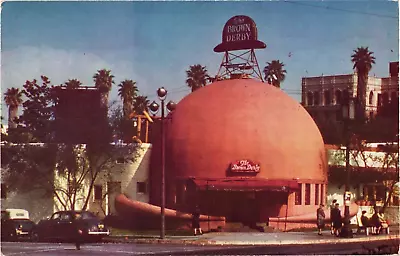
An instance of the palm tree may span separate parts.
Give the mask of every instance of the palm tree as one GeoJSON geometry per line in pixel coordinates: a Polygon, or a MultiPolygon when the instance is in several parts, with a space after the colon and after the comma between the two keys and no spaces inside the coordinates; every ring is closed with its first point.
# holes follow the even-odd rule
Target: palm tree
{"type": "Polygon", "coordinates": [[[375,57],[373,56],[373,52],[369,51],[368,47],[358,47],[351,56],[351,60],[354,64],[352,69],[355,69],[358,75],[357,88],[358,111],[360,117],[365,117],[366,97],[366,90],[369,72],[372,68],[372,64],[375,64],[375,57]]]}
{"type": "Polygon", "coordinates": [[[77,79],[70,79],[66,82],[65,83],[66,87],[70,89],[80,88],[79,87],[83,84],[77,79]]]}
{"type": "Polygon", "coordinates": [[[265,80],[269,82],[273,85],[278,88],[280,88],[280,85],[285,79],[286,70],[284,68],[283,70],[284,64],[278,60],[272,60],[271,62],[267,62],[267,66],[265,67],[263,71],[265,75],[265,80]]]}
{"type": "Polygon", "coordinates": [[[189,70],[186,71],[187,77],[186,83],[192,90],[192,92],[206,85],[207,80],[209,77],[207,72],[208,72],[205,66],[201,66],[200,64],[198,64],[190,66],[189,70]]]}
{"type": "Polygon", "coordinates": [[[5,102],[9,108],[8,119],[8,124],[9,128],[16,128],[17,126],[16,120],[19,106],[21,105],[22,101],[22,92],[20,92],[18,88],[13,87],[8,89],[7,90],[4,98],[5,102]]]}
{"type": "Polygon", "coordinates": [[[112,85],[114,84],[113,75],[111,75],[111,70],[101,69],[103,70],[98,70],[96,74],[93,77],[95,83],[95,87],[100,89],[101,97],[101,106],[106,109],[108,109],[108,101],[109,93],[111,90],[112,85]]]}
{"type": "Polygon", "coordinates": [[[132,111],[133,102],[135,98],[138,91],[138,89],[135,82],[131,80],[124,80],[117,86],[119,87],[118,91],[118,95],[120,96],[123,101],[123,110],[124,118],[127,119],[129,118],[129,115],[132,111]]]}
{"type": "Polygon", "coordinates": [[[148,107],[150,102],[147,97],[148,96],[142,96],[140,95],[136,97],[134,102],[133,104],[133,108],[136,114],[142,114],[144,110],[147,111],[148,111],[148,107]]]}

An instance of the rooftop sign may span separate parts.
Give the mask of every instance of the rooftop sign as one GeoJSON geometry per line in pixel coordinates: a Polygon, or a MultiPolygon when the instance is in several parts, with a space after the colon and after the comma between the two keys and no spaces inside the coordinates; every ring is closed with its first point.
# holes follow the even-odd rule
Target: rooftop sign
{"type": "Polygon", "coordinates": [[[233,17],[227,21],[224,27],[222,37],[222,43],[213,49],[216,52],[220,52],[233,50],[250,49],[258,49],[266,47],[265,43],[258,40],[257,28],[255,23],[250,17],[242,15],[238,15],[233,17]]]}

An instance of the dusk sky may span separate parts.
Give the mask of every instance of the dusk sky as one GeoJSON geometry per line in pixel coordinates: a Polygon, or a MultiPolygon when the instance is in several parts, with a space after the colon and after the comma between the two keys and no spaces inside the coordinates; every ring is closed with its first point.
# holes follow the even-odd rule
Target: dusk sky
{"type": "Polygon", "coordinates": [[[281,89],[300,102],[301,77],[352,73],[351,54],[357,47],[368,46],[376,58],[376,63],[369,74],[381,77],[387,77],[389,61],[398,61],[399,51],[398,3],[386,1],[319,1],[297,2],[287,1],[265,2],[110,2],[6,2],[2,4],[1,27],[1,61],[2,115],[7,121],[7,110],[3,100],[5,89],[12,87],[21,87],[26,80],[39,79],[42,74],[48,76],[54,85],[60,84],[69,79],[77,78],[85,85],[93,85],[93,76],[98,69],[110,69],[115,77],[115,83],[110,99],[117,99],[117,86],[123,79],[131,79],[137,82],[140,93],[152,100],[156,98],[156,88],[163,86],[169,91],[168,98],[177,102],[191,92],[185,83],[187,70],[190,65],[199,64],[206,66],[210,75],[215,76],[224,54],[213,52],[213,48],[221,42],[223,25],[234,15],[245,15],[254,19],[258,29],[258,39],[266,43],[267,49],[255,50],[261,70],[271,60],[277,59],[284,63],[287,75],[281,89]]]}

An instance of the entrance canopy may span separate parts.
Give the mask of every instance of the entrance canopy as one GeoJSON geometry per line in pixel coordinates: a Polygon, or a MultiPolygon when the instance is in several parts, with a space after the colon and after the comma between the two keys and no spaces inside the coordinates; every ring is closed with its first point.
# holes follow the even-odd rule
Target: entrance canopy
{"type": "Polygon", "coordinates": [[[196,185],[197,189],[202,190],[227,191],[279,191],[286,192],[296,190],[298,189],[298,182],[295,180],[274,180],[254,178],[228,178],[218,179],[194,178],[190,178],[196,185]]]}

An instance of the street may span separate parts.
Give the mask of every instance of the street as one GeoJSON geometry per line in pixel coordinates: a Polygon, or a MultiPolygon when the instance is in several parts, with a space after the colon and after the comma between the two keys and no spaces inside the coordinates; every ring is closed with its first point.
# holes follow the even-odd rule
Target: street
{"type": "Polygon", "coordinates": [[[76,250],[74,244],[68,243],[42,243],[20,242],[1,242],[1,248],[3,255],[82,255],[155,255],[184,254],[189,253],[193,251],[198,252],[204,252],[208,250],[214,250],[219,248],[215,246],[213,247],[190,246],[174,245],[158,245],[136,244],[97,243],[85,244],[81,246],[81,251],[76,250]]]}
{"type": "Polygon", "coordinates": [[[62,243],[41,243],[19,242],[1,242],[2,255],[10,256],[13,255],[111,255],[246,255],[285,254],[289,255],[308,254],[322,254],[326,255],[339,254],[389,254],[398,253],[399,241],[393,240],[391,241],[381,241],[353,243],[294,245],[236,246],[209,246],[194,245],[150,244],[114,243],[108,243],[86,244],[82,246],[80,251],[76,251],[74,244],[62,243]]]}

